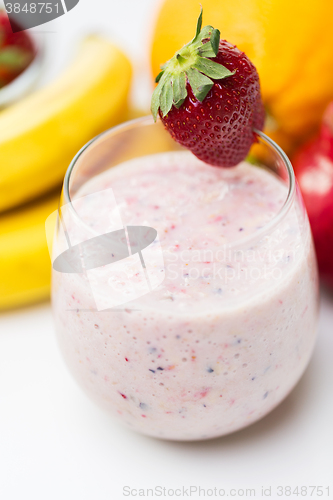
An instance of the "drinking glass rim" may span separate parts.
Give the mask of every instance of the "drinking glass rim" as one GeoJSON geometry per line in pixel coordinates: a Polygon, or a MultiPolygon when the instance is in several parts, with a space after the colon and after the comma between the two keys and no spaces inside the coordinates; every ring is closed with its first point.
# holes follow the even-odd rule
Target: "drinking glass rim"
{"type": "MultiPolygon", "coordinates": [[[[289,186],[286,198],[280,210],[265,224],[253,234],[244,237],[234,242],[226,243],[224,246],[228,247],[241,246],[251,240],[256,240],[274,228],[287,214],[293,202],[296,189],[296,183],[295,174],[290,160],[287,155],[279,145],[269,137],[261,131],[253,129],[263,142],[274,150],[281,158],[288,172],[289,186]]],[[[83,146],[74,157],[66,171],[63,185],[63,189],[65,204],[70,206],[73,211],[74,217],[78,217],[81,223],[85,224],[76,211],[71,200],[69,189],[72,172],[78,160],[81,156],[90,146],[103,137],[126,128],[137,124],[139,125],[152,124],[153,119],[151,115],[146,116],[130,120],[110,128],[94,137],[83,146]]]]}

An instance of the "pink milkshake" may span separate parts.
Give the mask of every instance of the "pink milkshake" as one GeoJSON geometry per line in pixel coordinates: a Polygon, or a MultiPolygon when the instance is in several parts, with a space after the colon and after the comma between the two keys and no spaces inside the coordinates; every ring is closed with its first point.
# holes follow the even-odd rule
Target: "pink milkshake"
{"type": "MultiPolygon", "coordinates": [[[[91,271],[76,273],[53,272],[53,305],[59,344],[71,372],[90,397],[132,429],[156,437],[179,440],[196,440],[220,436],[244,427],[263,417],[285,398],[302,375],[312,353],[317,331],[317,271],[309,224],[298,193],[277,175],[264,168],[245,162],[232,169],[214,168],[202,162],[186,151],[163,151],[126,159],[96,175],[90,173],[72,196],[78,214],[88,234],[102,234],[114,229],[114,209],[115,205],[124,227],[143,226],[155,228],[162,259],[153,251],[146,255],[147,265],[144,273],[137,273],[134,265],[129,272],[139,286],[147,281],[158,284],[144,294],[126,298],[123,275],[107,265],[97,269],[100,305],[107,297],[110,280],[121,305],[107,308],[96,305],[96,287],[91,278],[91,271]]],[[[71,232],[80,237],[80,225],[71,232]]]]}

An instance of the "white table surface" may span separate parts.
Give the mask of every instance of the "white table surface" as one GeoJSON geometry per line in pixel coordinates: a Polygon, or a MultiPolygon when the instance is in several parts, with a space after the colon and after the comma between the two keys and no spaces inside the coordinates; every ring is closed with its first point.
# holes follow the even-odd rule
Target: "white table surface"
{"type": "MultiPolygon", "coordinates": [[[[0,314],[0,500],[118,500],[146,494],[145,498],[172,498],[172,489],[185,487],[185,492],[174,491],[174,496],[196,499],[211,496],[218,499],[218,490],[223,488],[226,496],[237,498],[263,498],[262,487],[272,487],[270,498],[318,498],[318,489],[310,496],[310,488],[305,495],[279,496],[277,486],[322,486],[324,494],[322,498],[333,497],[333,296],[323,292],[321,302],[320,334],[313,358],[303,378],[291,395],[274,411],[261,421],[242,431],[220,439],[196,443],[163,442],[135,434],[112,421],[83,394],[72,379],[63,362],[56,343],[50,305],[46,304],[11,312],[0,314]],[[165,496],[152,495],[147,488],[166,487],[165,496]],[[202,488],[201,494],[189,490],[190,485],[202,488]],[[124,486],[130,488],[133,496],[125,496],[124,486]],[[245,490],[255,488],[255,496],[245,490]],[[326,487],[331,487],[328,497],[326,487]]],[[[131,56],[135,66],[137,87],[133,94],[140,104],[146,104],[150,90],[147,69],[147,49],[149,37],[149,17],[153,15],[158,2],[153,0],[82,0],[69,14],[37,29],[46,33],[54,58],[45,78],[51,78],[65,63],[65,46],[71,47],[80,34],[99,28],[112,35],[131,56]]]]}

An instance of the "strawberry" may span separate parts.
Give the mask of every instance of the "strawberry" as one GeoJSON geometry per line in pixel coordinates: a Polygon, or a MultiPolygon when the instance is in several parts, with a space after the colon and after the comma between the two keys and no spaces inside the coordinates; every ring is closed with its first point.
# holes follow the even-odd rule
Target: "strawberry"
{"type": "Polygon", "coordinates": [[[194,39],[177,52],[174,57],[161,67],[162,70],[156,78],[157,85],[152,97],[151,109],[155,122],[158,114],[164,125],[175,141],[189,149],[192,153],[205,162],[218,167],[231,167],[236,165],[246,157],[252,144],[256,141],[255,129],[262,130],[264,123],[264,110],[261,98],[259,79],[256,69],[247,56],[233,45],[224,40],[220,41],[220,32],[211,26],[206,26],[201,31],[202,19],[202,10],[201,10],[194,39]]]}
{"type": "Polygon", "coordinates": [[[18,33],[13,33],[9,20],[6,13],[0,11],[0,88],[9,83],[25,69],[30,63],[34,57],[35,51],[33,43],[30,37],[26,32],[22,31],[18,33]]]}

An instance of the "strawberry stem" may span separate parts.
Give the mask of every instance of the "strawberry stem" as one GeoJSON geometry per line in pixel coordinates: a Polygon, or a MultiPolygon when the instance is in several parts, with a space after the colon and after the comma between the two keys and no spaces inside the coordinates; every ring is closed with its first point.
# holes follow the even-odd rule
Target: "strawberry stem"
{"type": "Polygon", "coordinates": [[[197,23],[196,36],[200,33],[202,26],[203,9],[201,5],[201,8],[200,15],[199,15],[197,23]]]}

